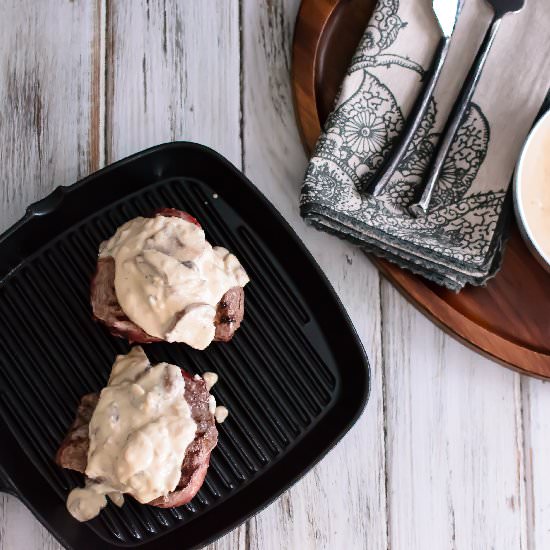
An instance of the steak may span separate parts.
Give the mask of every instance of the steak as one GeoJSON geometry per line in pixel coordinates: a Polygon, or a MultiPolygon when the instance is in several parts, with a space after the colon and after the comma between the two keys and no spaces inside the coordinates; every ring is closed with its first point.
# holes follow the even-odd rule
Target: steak
{"type": "Polygon", "coordinates": [[[182,370],[183,375],[186,380],[185,393],[185,398],[191,409],[192,418],[197,425],[195,438],[187,447],[181,470],[181,477],[176,489],[167,496],[157,498],[148,504],[155,506],[165,508],[183,505],[190,501],[196,494],[202,485],[208,469],[211,452],[217,443],[218,432],[215,423],[214,416],[209,407],[209,399],[210,395],[205,382],[202,378],[196,379],[182,370]]]}
{"type": "Polygon", "coordinates": [[[89,446],[89,434],[88,429],[91,418],[99,400],[99,393],[92,393],[83,396],[78,407],[75,419],[56,454],[55,460],[57,464],[64,468],[71,469],[83,473],[86,469],[89,446]]]}
{"type": "Polygon", "coordinates": [[[216,327],[215,336],[215,341],[220,341],[227,342],[231,340],[235,332],[239,328],[244,315],[244,291],[242,287],[237,286],[232,288],[226,292],[218,304],[214,323],[216,327]]]}
{"type": "MultiPolygon", "coordinates": [[[[150,502],[150,505],[163,508],[180,506],[189,502],[196,494],[202,485],[209,465],[210,454],[217,443],[217,432],[214,416],[209,407],[209,392],[203,379],[194,377],[182,370],[182,375],[185,379],[185,392],[184,397],[191,409],[191,415],[197,426],[194,439],[187,448],[181,468],[181,477],[175,490],[166,496],[162,496],[150,502]]],[[[88,394],[83,396],[77,410],[76,417],[67,434],[56,453],[55,461],[61,467],[85,473],[89,446],[88,426],[99,399],[99,394],[88,394]]]]}
{"type": "Polygon", "coordinates": [[[162,340],[148,334],[142,329],[128,318],[122,309],[118,301],[115,290],[115,262],[113,257],[107,257],[98,259],[97,269],[91,283],[91,300],[94,318],[104,323],[108,328],[112,335],[126,339],[131,343],[135,342],[140,343],[147,343],[156,342],[162,340]]]}
{"type": "MultiPolygon", "coordinates": [[[[162,339],[148,334],[126,316],[118,301],[115,290],[115,260],[111,257],[98,259],[97,268],[91,282],[91,300],[93,315],[95,319],[105,324],[112,335],[126,339],[131,343],[148,343],[162,341],[162,339]]],[[[227,291],[218,304],[214,323],[216,328],[214,341],[228,342],[239,327],[244,316],[244,291],[242,287],[236,286],[227,291]]],[[[198,221],[188,213],[172,208],[165,208],[155,211],[153,215],[180,217],[200,227],[198,221]]]]}

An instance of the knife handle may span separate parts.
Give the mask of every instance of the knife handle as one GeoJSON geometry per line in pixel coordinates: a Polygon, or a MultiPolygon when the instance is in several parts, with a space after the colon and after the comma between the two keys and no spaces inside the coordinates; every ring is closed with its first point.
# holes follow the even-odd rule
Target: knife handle
{"type": "Polygon", "coordinates": [[[486,60],[499,28],[501,21],[501,16],[493,17],[491,25],[487,31],[484,39],[461,90],[460,94],[455,103],[446,124],[425,182],[420,199],[409,207],[410,213],[415,217],[424,216],[428,211],[430,202],[436,184],[439,179],[446,158],[457,132],[460,127],[481,76],[486,60]]]}
{"type": "Polygon", "coordinates": [[[446,58],[450,44],[450,37],[443,36],[441,39],[433,58],[429,76],[424,85],[422,92],[418,97],[406,121],[405,126],[396,143],[383,163],[372,179],[368,187],[368,191],[374,196],[381,194],[391,179],[407,151],[416,131],[420,125],[427,110],[446,58]]]}

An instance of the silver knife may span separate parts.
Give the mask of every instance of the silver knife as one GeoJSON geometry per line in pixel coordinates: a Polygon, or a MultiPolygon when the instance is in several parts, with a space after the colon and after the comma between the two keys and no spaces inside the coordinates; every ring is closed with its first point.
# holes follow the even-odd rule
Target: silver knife
{"type": "Polygon", "coordinates": [[[376,196],[381,194],[393,176],[405,154],[416,131],[420,125],[427,110],[449,50],[451,39],[460,11],[461,4],[460,0],[433,0],[433,10],[441,30],[442,36],[433,58],[429,76],[406,121],[405,126],[395,145],[369,184],[368,189],[371,194],[376,196]]]}

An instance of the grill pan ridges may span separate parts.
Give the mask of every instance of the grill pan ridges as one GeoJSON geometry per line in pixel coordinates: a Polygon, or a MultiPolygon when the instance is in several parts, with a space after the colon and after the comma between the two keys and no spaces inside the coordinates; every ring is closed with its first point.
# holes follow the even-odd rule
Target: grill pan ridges
{"type": "Polygon", "coordinates": [[[6,445],[0,452],[4,489],[20,497],[64,545],[80,549],[117,546],[192,547],[212,540],[267,504],[322,457],[353,423],[367,402],[369,383],[368,363],[361,344],[331,286],[289,226],[248,180],[222,157],[203,146],[180,142],[155,147],[115,164],[68,188],[60,188],[28,209],[26,216],[0,238],[0,328],[4,337],[0,359],[0,412],[6,445]],[[231,418],[219,427],[220,435],[203,488],[189,505],[167,510],[139,505],[129,497],[123,509],[110,505],[98,518],[86,524],[77,524],[64,509],[66,494],[82,477],[58,468],[52,459],[83,394],[103,387],[116,354],[128,352],[128,343],[112,337],[90,317],[89,282],[95,268],[98,245],[126,220],[166,206],[186,210],[199,219],[210,241],[226,247],[238,256],[252,279],[246,290],[245,321],[230,344],[212,344],[205,353],[180,345],[155,344],[144,347],[152,361],[170,361],[192,372],[218,371],[221,380],[212,390],[218,402],[229,407],[231,418]]]}

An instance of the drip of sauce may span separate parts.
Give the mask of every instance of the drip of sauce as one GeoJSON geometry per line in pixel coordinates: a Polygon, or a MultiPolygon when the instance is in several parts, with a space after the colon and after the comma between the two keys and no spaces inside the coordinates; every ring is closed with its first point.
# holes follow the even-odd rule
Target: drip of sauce
{"type": "Polygon", "coordinates": [[[83,522],[92,519],[98,515],[102,508],[107,505],[106,494],[110,489],[100,484],[91,484],[87,483],[85,488],[76,488],[71,491],[67,499],[67,508],[73,517],[79,521],[83,522]]]}
{"type": "Polygon", "coordinates": [[[206,384],[207,389],[210,391],[211,388],[216,384],[218,380],[218,376],[216,373],[210,372],[205,372],[202,376],[206,384]]]}
{"type": "Polygon", "coordinates": [[[122,493],[128,493],[141,503],[147,503],[174,490],[181,477],[181,467],[187,447],[195,437],[196,425],[191,416],[191,410],[184,397],[185,381],[178,366],[162,363],[152,366],[141,347],[135,347],[127,356],[118,356],[113,366],[108,385],[103,389],[89,425],[89,436],[90,440],[86,476],[102,483],[88,482],[86,487],[74,489],[69,495],[66,507],[77,520],[86,521],[96,516],[106,504],[106,494],[118,505],[122,504],[122,493]]]}
{"type": "Polygon", "coordinates": [[[209,410],[210,414],[214,415],[215,414],[216,404],[216,400],[214,396],[212,395],[210,395],[208,400],[209,410]]]}
{"type": "Polygon", "coordinates": [[[113,492],[109,486],[101,483],[97,483],[87,480],[85,488],[75,488],[69,494],[67,501],[67,507],[69,511],[77,520],[83,522],[95,518],[99,513],[107,504],[106,495],[117,507],[122,507],[124,503],[124,498],[122,493],[115,491],[113,492]]]}
{"type": "Polygon", "coordinates": [[[100,246],[100,257],[112,256],[115,261],[115,291],[120,305],[127,317],[151,335],[172,342],[183,342],[197,349],[204,349],[213,341],[215,333],[214,322],[217,304],[229,289],[236,286],[244,287],[249,280],[245,271],[235,256],[222,247],[213,247],[206,241],[204,231],[193,223],[180,218],[163,216],[149,218],[138,217],[119,227],[114,236],[100,246]]]}
{"type": "Polygon", "coordinates": [[[122,493],[118,492],[109,492],[111,493],[107,493],[107,495],[112,502],[119,508],[123,506],[124,502],[124,497],[122,493]]]}
{"type": "Polygon", "coordinates": [[[521,199],[525,222],[529,230],[532,239],[545,257],[550,261],[550,116],[547,116],[536,129],[530,140],[521,164],[521,199]]]}
{"type": "MultiPolygon", "coordinates": [[[[215,398],[212,394],[209,399],[209,408],[210,412],[214,415],[216,422],[220,424],[224,422],[228,416],[229,412],[225,406],[216,406],[216,402],[215,398]]],[[[211,372],[206,372],[203,374],[203,378],[206,384],[208,391],[217,383],[218,379],[218,374],[211,372]]]]}
{"type": "Polygon", "coordinates": [[[228,416],[229,412],[227,408],[224,406],[217,406],[215,409],[214,415],[216,420],[216,422],[220,424],[224,422],[228,416]]]}

